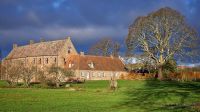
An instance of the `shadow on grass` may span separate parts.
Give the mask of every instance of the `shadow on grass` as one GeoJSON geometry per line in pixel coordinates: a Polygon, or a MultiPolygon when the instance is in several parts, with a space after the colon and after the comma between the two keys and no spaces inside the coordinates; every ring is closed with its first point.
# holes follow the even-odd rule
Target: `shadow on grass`
{"type": "Polygon", "coordinates": [[[125,102],[121,102],[117,107],[120,109],[123,109],[135,111],[148,111],[146,112],[153,111],[173,111],[180,112],[184,111],[195,112],[200,111],[199,109],[200,105],[200,83],[196,82],[187,82],[183,83],[171,81],[165,81],[147,80],[149,81],[145,81],[145,85],[142,87],[135,89],[130,89],[125,92],[125,94],[127,98],[123,100],[125,102]]]}

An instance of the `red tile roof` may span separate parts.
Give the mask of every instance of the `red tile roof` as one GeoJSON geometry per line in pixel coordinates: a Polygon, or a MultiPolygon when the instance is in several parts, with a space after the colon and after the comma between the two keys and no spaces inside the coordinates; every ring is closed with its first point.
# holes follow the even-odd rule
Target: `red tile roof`
{"type": "Polygon", "coordinates": [[[93,70],[110,71],[125,71],[125,67],[121,60],[119,58],[113,57],[96,56],[86,55],[71,55],[67,57],[67,60],[65,66],[66,69],[81,70],[93,70]],[[93,62],[94,68],[89,67],[88,63],[89,64],[93,62]],[[69,64],[72,64],[72,66],[70,69],[69,64]]]}

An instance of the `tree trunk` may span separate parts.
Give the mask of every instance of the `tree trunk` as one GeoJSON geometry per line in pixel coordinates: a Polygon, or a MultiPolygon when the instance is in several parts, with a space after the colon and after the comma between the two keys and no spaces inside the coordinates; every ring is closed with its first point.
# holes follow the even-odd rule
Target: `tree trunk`
{"type": "Polygon", "coordinates": [[[159,66],[158,71],[158,79],[161,80],[163,79],[162,66],[159,66]]]}
{"type": "Polygon", "coordinates": [[[113,74],[112,78],[111,76],[110,85],[110,89],[115,91],[117,88],[117,80],[115,75],[117,74],[113,74]]]}
{"type": "Polygon", "coordinates": [[[162,68],[164,63],[163,54],[163,49],[161,49],[161,50],[160,54],[161,53],[159,58],[159,62],[158,66],[159,64],[158,69],[158,76],[159,80],[162,80],[163,78],[162,68]]]}
{"type": "Polygon", "coordinates": [[[57,81],[56,83],[56,87],[59,88],[60,86],[60,85],[57,81]]]}
{"type": "Polygon", "coordinates": [[[29,87],[29,86],[28,82],[25,82],[25,87],[29,87]]]}

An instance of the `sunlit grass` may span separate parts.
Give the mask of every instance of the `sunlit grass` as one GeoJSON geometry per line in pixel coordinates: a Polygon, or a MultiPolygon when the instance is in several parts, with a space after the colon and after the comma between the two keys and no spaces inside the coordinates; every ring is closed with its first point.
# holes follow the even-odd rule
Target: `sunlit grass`
{"type": "MultiPolygon", "coordinates": [[[[113,93],[109,88],[109,81],[88,81],[84,84],[74,84],[71,86],[77,90],[61,89],[53,89],[31,88],[0,88],[0,111],[4,112],[8,111],[21,112],[95,112],[93,111],[102,112],[128,112],[132,111],[133,112],[142,111],[146,112],[151,111],[165,111],[169,112],[174,111],[196,111],[192,109],[192,104],[200,102],[200,82],[191,82],[185,83],[171,82],[149,81],[132,81],[120,80],[118,82],[119,88],[113,93]]],[[[1,87],[6,82],[0,82],[1,87]]]]}

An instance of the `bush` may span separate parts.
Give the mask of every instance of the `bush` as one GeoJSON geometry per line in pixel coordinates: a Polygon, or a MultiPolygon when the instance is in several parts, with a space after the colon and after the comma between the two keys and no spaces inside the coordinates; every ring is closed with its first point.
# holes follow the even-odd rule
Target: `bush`
{"type": "Polygon", "coordinates": [[[85,83],[85,79],[75,78],[70,78],[66,81],[68,82],[73,83],[85,83]]]}
{"type": "Polygon", "coordinates": [[[8,87],[10,85],[7,80],[0,80],[0,87],[8,87]]]}
{"type": "Polygon", "coordinates": [[[51,88],[55,88],[56,86],[56,84],[53,80],[49,79],[47,80],[46,81],[46,85],[51,88]]]}
{"type": "Polygon", "coordinates": [[[164,78],[168,80],[172,78],[171,76],[170,78],[170,74],[175,73],[177,73],[177,65],[175,60],[173,59],[168,60],[162,67],[163,71],[163,74],[164,78]]]}

